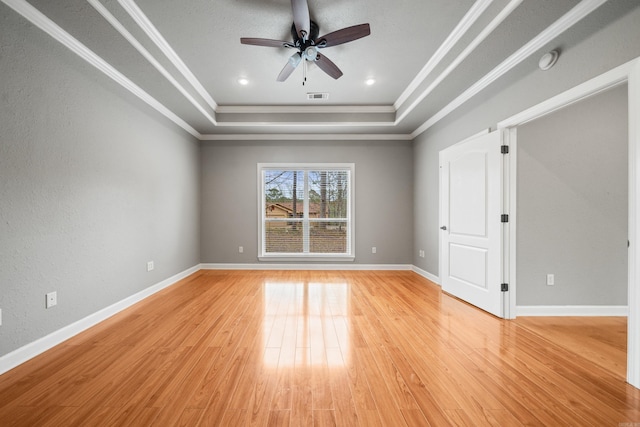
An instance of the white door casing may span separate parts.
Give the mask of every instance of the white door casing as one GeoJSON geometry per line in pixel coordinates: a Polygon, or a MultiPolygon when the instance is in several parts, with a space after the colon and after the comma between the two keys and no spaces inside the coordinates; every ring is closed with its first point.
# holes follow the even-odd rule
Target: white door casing
{"type": "Polygon", "coordinates": [[[440,152],[440,207],[441,243],[440,248],[441,270],[440,278],[443,290],[484,310],[499,317],[504,317],[503,294],[501,290],[502,276],[502,234],[503,225],[501,221],[503,198],[503,155],[501,151],[501,133],[496,131],[463,141],[440,152]]]}

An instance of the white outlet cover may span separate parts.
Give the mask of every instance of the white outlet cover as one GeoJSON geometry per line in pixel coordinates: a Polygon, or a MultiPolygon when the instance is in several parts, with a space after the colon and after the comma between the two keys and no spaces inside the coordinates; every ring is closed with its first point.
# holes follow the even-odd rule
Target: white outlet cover
{"type": "Polygon", "coordinates": [[[46,308],[50,308],[56,305],[57,305],[57,292],[54,291],[46,294],[46,308]]]}
{"type": "Polygon", "coordinates": [[[153,261],[149,261],[148,263],[147,261],[147,271],[151,271],[154,270],[154,263],[153,261]]]}
{"type": "Polygon", "coordinates": [[[239,253],[243,253],[244,251],[244,250],[243,246],[239,246],[239,253]]]}
{"type": "Polygon", "coordinates": [[[377,253],[377,249],[376,247],[372,247],[372,253],[375,254],[377,253]]]}

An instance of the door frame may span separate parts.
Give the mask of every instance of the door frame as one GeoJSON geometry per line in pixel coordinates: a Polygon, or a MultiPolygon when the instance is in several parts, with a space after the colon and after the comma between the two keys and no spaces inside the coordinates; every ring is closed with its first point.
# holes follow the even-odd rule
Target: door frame
{"type": "Polygon", "coordinates": [[[509,283],[508,302],[505,308],[505,316],[512,319],[516,317],[516,200],[517,127],[596,94],[624,83],[628,83],[628,101],[629,107],[628,128],[628,178],[629,182],[628,193],[628,231],[630,244],[628,252],[628,281],[627,382],[640,389],[640,251],[635,243],[640,241],[640,57],[628,62],[511,117],[498,123],[498,130],[502,132],[503,143],[510,146],[507,204],[509,219],[507,250],[509,260],[504,267],[509,283]]]}

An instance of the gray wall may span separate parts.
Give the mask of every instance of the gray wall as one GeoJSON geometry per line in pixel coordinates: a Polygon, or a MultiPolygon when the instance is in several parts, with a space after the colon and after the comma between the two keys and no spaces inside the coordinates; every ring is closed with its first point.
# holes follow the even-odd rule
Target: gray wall
{"type": "Polygon", "coordinates": [[[201,155],[202,184],[201,243],[202,263],[258,263],[258,206],[257,163],[282,162],[314,163],[318,162],[355,163],[355,264],[410,264],[412,241],[412,151],[409,141],[376,142],[372,141],[319,141],[251,142],[231,141],[227,142],[207,142],[202,144],[201,155]],[[371,246],[377,246],[377,254],[371,254],[371,246]],[[238,252],[238,246],[244,246],[244,254],[238,252]]]}
{"type": "Polygon", "coordinates": [[[517,139],[517,305],[626,305],[627,301],[628,139],[628,123],[627,84],[590,98],[519,127],[517,139]],[[555,274],[555,286],[546,286],[546,276],[549,272],[555,274]]]}
{"type": "Polygon", "coordinates": [[[564,43],[556,42],[542,49],[475,97],[414,140],[414,241],[413,264],[437,276],[438,272],[438,237],[439,233],[438,214],[438,155],[439,151],[486,128],[496,129],[498,122],[617,66],[640,56],[640,4],[636,1],[620,1],[613,2],[618,7],[614,13],[605,8],[596,11],[563,37],[564,43]],[[559,47],[563,50],[558,63],[551,69],[544,72],[537,69],[537,61],[544,52],[559,47]],[[420,249],[425,250],[426,258],[417,257],[420,249]],[[599,21],[603,19],[612,23],[604,27],[599,21]]]}
{"type": "Polygon", "coordinates": [[[0,328],[0,356],[31,342],[199,263],[199,167],[197,142],[102,75],[41,31],[34,28],[4,5],[0,5],[0,170],[0,307],[3,319],[0,328]],[[45,292],[57,291],[58,305],[45,310],[45,292]],[[155,261],[155,270],[147,273],[145,263],[150,260],[155,261]]]}

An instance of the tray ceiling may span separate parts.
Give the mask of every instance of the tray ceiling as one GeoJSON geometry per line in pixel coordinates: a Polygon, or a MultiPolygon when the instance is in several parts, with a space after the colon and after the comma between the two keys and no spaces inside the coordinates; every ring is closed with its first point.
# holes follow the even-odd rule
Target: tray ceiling
{"type": "Polygon", "coordinates": [[[319,24],[321,34],[362,23],[370,23],[371,36],[322,51],[345,73],[339,80],[332,79],[313,64],[307,68],[307,82],[303,86],[301,66],[284,83],[275,80],[291,53],[288,49],[240,45],[240,36],[290,40],[292,17],[290,0],[191,0],[187,2],[165,0],[2,0],[1,14],[18,13],[171,120],[201,140],[299,138],[411,139],[472,98],[491,94],[491,84],[508,73],[525,75],[537,71],[537,59],[547,50],[573,39],[569,36],[587,15],[597,16],[602,27],[615,15],[616,3],[603,0],[398,0],[391,2],[380,0],[308,0],[311,18],[319,24]],[[307,93],[329,93],[328,100],[308,100],[307,93]],[[373,85],[366,85],[366,79],[376,79],[373,85]],[[239,78],[249,81],[241,86],[239,78]]]}

